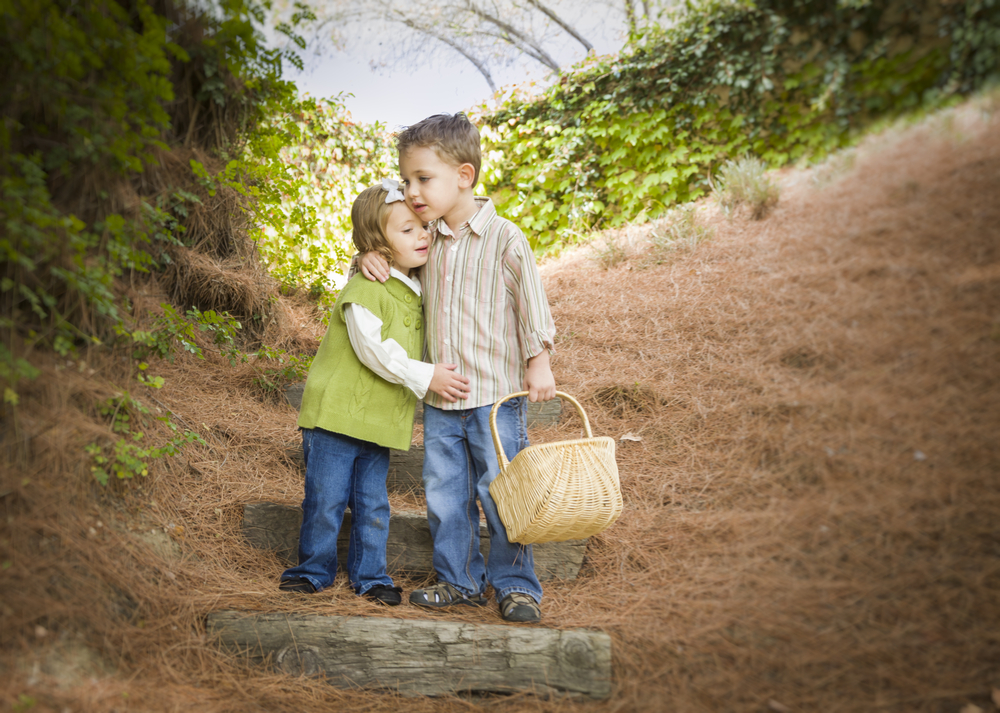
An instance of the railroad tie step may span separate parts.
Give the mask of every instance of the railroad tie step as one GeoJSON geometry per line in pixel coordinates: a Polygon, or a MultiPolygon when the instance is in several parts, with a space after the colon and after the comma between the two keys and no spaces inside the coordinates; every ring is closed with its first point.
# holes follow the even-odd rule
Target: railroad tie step
{"type": "MultiPolygon", "coordinates": [[[[296,562],[302,515],[301,507],[267,502],[255,502],[244,504],[243,534],[251,545],[258,548],[272,550],[282,559],[290,563],[296,562]]],[[[390,518],[387,551],[387,560],[390,573],[425,575],[433,572],[433,543],[425,512],[393,512],[390,518]]],[[[553,579],[576,579],[582,564],[586,547],[586,540],[537,544],[533,549],[536,576],[542,581],[553,579]]],[[[350,525],[350,512],[347,511],[340,531],[338,543],[338,558],[340,562],[346,562],[350,525]]],[[[481,550],[486,557],[489,551],[489,537],[485,525],[481,525],[481,550]]]]}
{"type": "Polygon", "coordinates": [[[353,617],[305,614],[220,611],[207,615],[207,630],[223,648],[258,665],[266,665],[290,675],[323,676],[327,682],[337,687],[390,690],[406,696],[434,696],[468,692],[496,693],[533,692],[540,695],[563,695],[604,699],[611,693],[611,639],[606,633],[587,630],[559,630],[540,627],[448,621],[409,620],[384,617],[353,617]]]}

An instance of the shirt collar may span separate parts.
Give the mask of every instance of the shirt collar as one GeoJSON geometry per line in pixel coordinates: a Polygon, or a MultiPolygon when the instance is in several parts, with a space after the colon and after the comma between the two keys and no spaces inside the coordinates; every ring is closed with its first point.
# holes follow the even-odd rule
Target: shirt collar
{"type": "Polygon", "coordinates": [[[395,277],[413,290],[418,297],[422,295],[421,285],[419,279],[416,275],[408,276],[394,267],[390,267],[390,276],[395,277]]]}
{"type": "Polygon", "coordinates": [[[436,231],[440,234],[446,237],[460,237],[463,230],[467,225],[472,234],[481,237],[497,214],[491,199],[484,196],[475,196],[474,200],[479,207],[476,213],[465,223],[459,228],[460,236],[454,236],[444,220],[440,218],[436,220],[436,231]]]}

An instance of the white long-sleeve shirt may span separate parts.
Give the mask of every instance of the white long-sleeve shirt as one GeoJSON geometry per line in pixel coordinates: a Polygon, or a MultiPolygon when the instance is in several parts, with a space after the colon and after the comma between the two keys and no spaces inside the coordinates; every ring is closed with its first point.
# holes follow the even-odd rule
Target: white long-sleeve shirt
{"type": "MultiPolygon", "coordinates": [[[[382,320],[362,305],[350,302],[344,309],[348,334],[353,350],[363,364],[380,377],[391,383],[402,385],[409,389],[420,399],[424,398],[434,374],[434,365],[408,357],[406,350],[393,339],[381,339],[382,320]]],[[[393,267],[389,273],[411,287],[418,296],[422,294],[420,282],[416,277],[408,277],[393,267]]]]}

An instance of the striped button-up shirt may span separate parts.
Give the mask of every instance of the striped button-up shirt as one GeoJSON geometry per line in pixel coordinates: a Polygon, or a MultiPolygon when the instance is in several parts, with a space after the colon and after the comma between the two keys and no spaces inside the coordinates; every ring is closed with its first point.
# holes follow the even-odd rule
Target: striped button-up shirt
{"type": "Polygon", "coordinates": [[[479,211],[453,235],[442,219],[431,226],[436,232],[421,278],[424,287],[427,351],[431,363],[457,363],[457,371],[470,379],[469,399],[451,404],[429,390],[425,396],[425,403],[446,410],[468,409],[493,404],[507,394],[522,390],[527,360],[547,349],[552,350],[555,330],[548,303],[530,246],[523,234],[513,223],[499,216],[489,199],[478,197],[479,211]]]}

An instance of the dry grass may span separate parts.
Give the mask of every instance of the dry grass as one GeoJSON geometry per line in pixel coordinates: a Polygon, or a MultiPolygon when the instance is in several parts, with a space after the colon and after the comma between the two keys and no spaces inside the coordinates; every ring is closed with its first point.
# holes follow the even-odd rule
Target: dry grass
{"type": "MultiPolygon", "coordinates": [[[[430,617],[412,607],[381,611],[351,595],[342,583],[313,599],[281,597],[274,586],[283,566],[272,555],[250,549],[239,535],[240,505],[253,499],[298,503],[302,485],[285,448],[296,439],[292,409],[261,402],[223,362],[184,360],[156,366],[168,385],[154,397],[209,441],[158,467],[146,481],[102,492],[90,484],[80,448],[102,432],[90,406],[126,380],[120,361],[96,352],[82,367],[53,363],[25,393],[18,421],[4,423],[0,540],[1,699],[9,706],[29,695],[38,710],[318,710],[759,711],[957,711],[969,702],[991,711],[990,689],[1000,681],[1000,541],[994,521],[1000,513],[1000,401],[996,398],[1000,356],[1000,121],[974,103],[945,118],[874,138],[855,151],[852,166],[782,174],[782,202],[763,221],[732,220],[706,209],[700,218],[715,230],[713,239],[656,266],[639,253],[609,270],[598,269],[585,248],[542,266],[559,333],[554,367],[559,388],[581,398],[597,435],[638,434],[642,441],[618,441],[625,510],[617,524],[591,542],[581,578],[546,586],[545,619],[548,626],[601,628],[613,637],[615,690],[608,702],[541,701],[528,696],[399,700],[388,694],[336,690],[318,682],[247,670],[217,653],[203,635],[203,614],[221,608],[293,610],[413,618],[430,617]]],[[[286,328],[315,336],[305,305],[286,306],[286,328]]],[[[533,434],[537,441],[577,436],[580,425],[569,417],[562,425],[533,434]]],[[[498,622],[492,609],[460,614],[470,621],[498,622]]]]}

